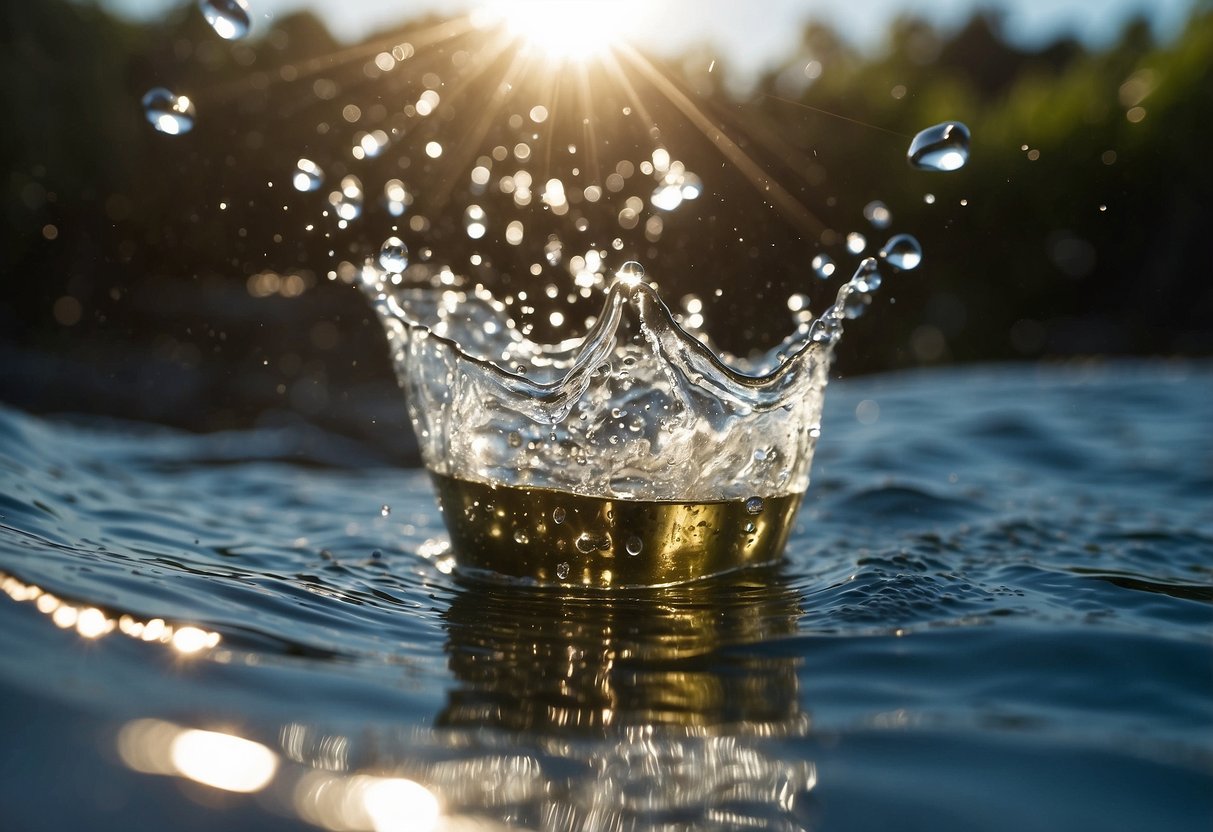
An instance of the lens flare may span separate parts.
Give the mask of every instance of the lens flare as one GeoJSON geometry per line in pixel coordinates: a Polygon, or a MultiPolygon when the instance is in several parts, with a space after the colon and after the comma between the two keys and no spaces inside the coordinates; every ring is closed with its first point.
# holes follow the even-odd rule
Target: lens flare
{"type": "Polygon", "coordinates": [[[640,4],[623,0],[499,0],[493,10],[505,23],[509,30],[553,59],[561,61],[582,61],[604,54],[625,35],[626,31],[637,27],[640,16],[640,4]]]}

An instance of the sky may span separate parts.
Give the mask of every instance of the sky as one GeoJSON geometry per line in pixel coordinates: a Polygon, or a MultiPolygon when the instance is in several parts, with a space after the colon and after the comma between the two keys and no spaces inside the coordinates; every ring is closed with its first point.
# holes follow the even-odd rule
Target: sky
{"type": "MultiPolygon", "coordinates": [[[[1163,38],[1179,32],[1195,0],[641,0],[629,8],[637,26],[627,39],[657,54],[676,55],[695,44],[707,43],[740,74],[753,75],[787,55],[797,43],[804,23],[814,19],[830,23],[848,40],[862,47],[877,47],[889,21],[900,15],[912,14],[946,27],[961,24],[977,7],[1004,9],[1007,33],[1020,44],[1037,45],[1064,35],[1075,35],[1089,45],[1102,45],[1115,38],[1126,19],[1143,13],[1163,38]]],[[[456,13],[481,5],[484,0],[247,0],[259,26],[264,26],[275,17],[305,8],[317,12],[340,38],[352,42],[385,27],[433,11],[456,13]]],[[[100,0],[101,5],[129,16],[149,18],[182,0],[100,0]]],[[[627,0],[602,0],[627,9],[627,0]]]]}

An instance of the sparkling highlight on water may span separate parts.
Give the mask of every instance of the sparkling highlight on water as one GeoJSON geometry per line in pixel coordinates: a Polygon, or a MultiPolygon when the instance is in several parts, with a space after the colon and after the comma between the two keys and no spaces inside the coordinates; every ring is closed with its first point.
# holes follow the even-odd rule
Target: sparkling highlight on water
{"type": "Polygon", "coordinates": [[[645,274],[644,267],[639,263],[635,261],[626,261],[619,269],[616,273],[616,278],[621,285],[628,287],[634,287],[640,284],[645,274]]]}

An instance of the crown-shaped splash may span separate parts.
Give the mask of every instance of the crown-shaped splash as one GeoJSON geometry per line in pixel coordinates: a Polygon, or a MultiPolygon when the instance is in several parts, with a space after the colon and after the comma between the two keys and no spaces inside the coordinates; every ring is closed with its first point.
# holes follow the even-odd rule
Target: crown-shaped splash
{"type": "Polygon", "coordinates": [[[634,262],[625,264],[604,296],[602,308],[585,336],[553,344],[535,343],[516,327],[507,307],[481,286],[470,286],[447,270],[417,264],[393,275],[368,266],[362,282],[388,334],[393,359],[427,467],[434,474],[458,558],[466,565],[535,580],[605,585],[676,582],[776,559],[809,479],[832,352],[845,320],[863,309],[880,280],[876,259],[868,258],[838,293],[835,303],[817,319],[802,320],[789,337],[766,354],[744,361],[716,352],[707,341],[681,326],[634,262]]]}

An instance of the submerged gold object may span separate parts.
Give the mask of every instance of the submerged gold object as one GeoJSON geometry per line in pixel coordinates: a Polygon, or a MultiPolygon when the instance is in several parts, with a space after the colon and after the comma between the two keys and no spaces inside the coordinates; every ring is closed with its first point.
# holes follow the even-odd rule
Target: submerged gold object
{"type": "Polygon", "coordinates": [[[788,494],[773,497],[699,502],[641,500],[592,497],[549,489],[485,484],[433,473],[432,477],[460,566],[546,583],[601,587],[668,585],[777,561],[785,544],[802,495],[788,494]]]}

